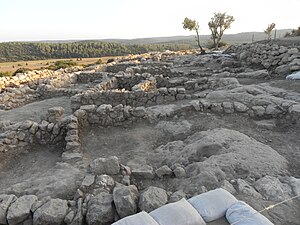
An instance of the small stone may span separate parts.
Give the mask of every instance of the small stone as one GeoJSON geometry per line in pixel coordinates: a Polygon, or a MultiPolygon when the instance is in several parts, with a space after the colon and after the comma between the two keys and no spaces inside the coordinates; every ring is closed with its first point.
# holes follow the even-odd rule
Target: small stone
{"type": "Polygon", "coordinates": [[[235,188],[234,187],[229,181],[225,180],[223,180],[221,184],[221,188],[225,189],[226,190],[232,194],[234,195],[236,192],[235,188]]]}
{"type": "Polygon", "coordinates": [[[95,186],[96,188],[100,188],[105,190],[110,191],[114,188],[115,184],[115,183],[114,179],[110,176],[106,175],[100,175],[96,176],[95,182],[95,186]]]}
{"type": "Polygon", "coordinates": [[[166,165],[165,165],[161,167],[156,170],[155,172],[158,177],[161,178],[164,176],[168,176],[172,174],[174,172],[166,165]]]}
{"type": "Polygon", "coordinates": [[[122,218],[137,213],[138,192],[138,191],[137,187],[133,185],[128,186],[120,185],[119,185],[114,188],[113,193],[114,204],[115,204],[117,212],[121,219],[122,218]]]}
{"type": "Polygon", "coordinates": [[[75,216],[75,212],[72,210],[65,216],[64,221],[64,223],[68,225],[71,224],[75,216]]]}
{"type": "Polygon", "coordinates": [[[56,199],[52,199],[39,208],[34,212],[33,219],[33,224],[36,225],[43,225],[48,224],[55,225],[59,225],[63,224],[64,219],[67,213],[68,207],[67,202],[66,200],[56,199]]]}
{"type": "Polygon", "coordinates": [[[14,195],[9,195],[3,194],[1,195],[0,196],[0,224],[7,224],[7,219],[6,219],[8,208],[10,207],[11,203],[15,201],[18,198],[14,195]]]}
{"type": "Polygon", "coordinates": [[[84,179],[83,180],[80,188],[82,189],[80,190],[85,190],[94,184],[95,180],[95,175],[90,174],[86,174],[84,179]]]}
{"type": "Polygon", "coordinates": [[[169,203],[176,202],[182,199],[182,198],[186,198],[186,193],[183,192],[183,190],[179,190],[175,192],[171,195],[169,199],[169,203]]]}
{"type": "Polygon", "coordinates": [[[249,108],[245,105],[239,102],[234,102],[233,104],[235,111],[243,113],[247,111],[248,109],[249,108]]]}
{"type": "Polygon", "coordinates": [[[121,164],[120,166],[121,168],[121,172],[123,176],[129,175],[130,176],[131,175],[131,171],[130,167],[126,166],[121,164]]]}
{"type": "Polygon", "coordinates": [[[184,168],[182,167],[177,167],[173,170],[175,177],[180,178],[186,177],[186,172],[184,168]]]}
{"type": "Polygon", "coordinates": [[[168,197],[167,193],[164,189],[152,186],[151,186],[145,190],[140,196],[139,203],[139,208],[144,211],[149,212],[154,210],[164,205],[168,202],[168,197]]]}
{"type": "Polygon", "coordinates": [[[105,174],[110,175],[114,175],[119,174],[120,170],[120,164],[118,159],[116,156],[112,156],[108,158],[99,158],[94,160],[89,166],[90,171],[95,174],[98,175],[105,174]]]}
{"type": "Polygon", "coordinates": [[[261,199],[262,197],[254,188],[249,185],[249,183],[244,180],[240,179],[238,179],[237,182],[237,186],[238,192],[242,193],[243,194],[257,199],[261,199]]]}
{"type": "Polygon", "coordinates": [[[96,111],[97,106],[95,105],[84,105],[80,107],[80,110],[83,110],[89,113],[92,113],[96,111]]]}
{"type": "Polygon", "coordinates": [[[152,179],[154,178],[154,174],[153,169],[151,166],[147,165],[140,165],[139,167],[132,169],[132,174],[135,178],[142,179],[152,179]]]}
{"type": "Polygon", "coordinates": [[[141,118],[145,116],[147,113],[147,112],[145,108],[146,107],[137,107],[133,109],[132,114],[133,116],[141,118]]]}
{"type": "Polygon", "coordinates": [[[38,200],[37,196],[33,195],[24,195],[16,200],[16,201],[12,203],[8,210],[7,215],[7,220],[9,225],[15,225],[20,223],[26,220],[26,218],[30,215],[30,211],[33,204],[38,200]]]}
{"type": "Polygon", "coordinates": [[[230,102],[223,102],[222,107],[223,105],[224,111],[224,112],[228,114],[233,113],[234,113],[234,109],[232,103],[230,102]]]}
{"type": "Polygon", "coordinates": [[[103,225],[110,224],[114,221],[114,217],[115,211],[113,207],[113,196],[110,194],[103,192],[91,198],[88,203],[88,208],[86,216],[86,220],[88,225],[103,225]]]}
{"type": "Polygon", "coordinates": [[[185,94],[186,92],[185,88],[178,88],[177,91],[179,94],[185,94]]]}

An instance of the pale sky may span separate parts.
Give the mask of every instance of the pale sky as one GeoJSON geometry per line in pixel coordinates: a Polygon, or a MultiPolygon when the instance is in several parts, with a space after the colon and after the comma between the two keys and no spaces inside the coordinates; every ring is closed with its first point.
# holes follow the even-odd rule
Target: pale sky
{"type": "Polygon", "coordinates": [[[225,33],[235,33],[251,31],[262,31],[272,22],[276,23],[276,29],[295,28],[300,26],[300,0],[197,0],[0,0],[0,41],[51,40],[80,39],[125,38],[131,39],[135,38],[183,35],[192,35],[193,33],[182,29],[182,21],[186,16],[199,22],[201,34],[210,34],[207,23],[215,12],[224,12],[235,17],[236,21],[232,25],[232,29],[225,33]]]}

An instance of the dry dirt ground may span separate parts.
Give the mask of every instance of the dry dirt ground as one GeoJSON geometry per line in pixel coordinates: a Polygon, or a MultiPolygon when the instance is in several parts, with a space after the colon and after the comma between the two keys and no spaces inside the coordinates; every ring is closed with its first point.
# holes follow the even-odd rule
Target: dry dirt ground
{"type": "Polygon", "coordinates": [[[28,104],[18,108],[13,109],[8,111],[0,110],[0,116],[1,120],[6,120],[18,122],[24,121],[29,119],[38,122],[41,120],[41,117],[46,114],[49,108],[57,106],[62,106],[65,110],[65,114],[69,116],[72,112],[70,104],[70,98],[68,97],[58,97],[56,98],[52,98],[34,102],[28,104]]]}

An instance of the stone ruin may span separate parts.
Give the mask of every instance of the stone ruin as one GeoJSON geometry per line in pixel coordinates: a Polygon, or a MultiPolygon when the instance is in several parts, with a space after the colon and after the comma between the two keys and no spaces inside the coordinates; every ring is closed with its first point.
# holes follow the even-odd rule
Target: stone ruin
{"type": "MultiPolygon", "coordinates": [[[[0,224],[11,225],[74,224],[110,224],[122,218],[142,211],[149,212],[168,203],[191,197],[221,187],[251,205],[257,210],[300,194],[299,138],[300,118],[300,84],[296,81],[285,81],[284,76],[291,72],[300,70],[300,46],[280,46],[276,43],[260,44],[254,43],[238,46],[232,46],[223,53],[217,52],[199,56],[194,52],[177,52],[151,53],[134,56],[121,57],[109,64],[85,68],[77,67],[56,71],[33,71],[10,78],[0,78],[0,188],[0,224]],[[66,97],[65,103],[49,107],[46,113],[39,112],[40,119],[27,118],[17,121],[6,119],[8,111],[12,117],[16,110],[37,103],[66,97]],[[31,169],[30,158],[40,154],[44,162],[34,161],[35,169],[31,169]],[[25,160],[24,170],[19,166],[25,160]]],[[[300,203],[298,198],[263,214],[274,224],[300,224],[300,203]]]]}

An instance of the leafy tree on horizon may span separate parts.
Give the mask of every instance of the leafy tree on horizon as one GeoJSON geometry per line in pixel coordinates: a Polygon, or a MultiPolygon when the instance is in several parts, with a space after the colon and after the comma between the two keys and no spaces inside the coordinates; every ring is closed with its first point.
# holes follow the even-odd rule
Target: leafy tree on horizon
{"type": "Polygon", "coordinates": [[[211,37],[213,41],[213,45],[215,49],[218,49],[220,43],[222,39],[222,37],[225,31],[226,30],[231,28],[231,24],[235,21],[235,18],[232,16],[228,15],[225,13],[214,13],[214,17],[212,17],[210,22],[208,24],[209,28],[211,31],[211,37]]]}
{"type": "Polygon", "coordinates": [[[183,28],[186,30],[193,31],[193,29],[196,33],[196,37],[197,43],[200,49],[202,55],[203,54],[205,53],[205,51],[202,47],[200,43],[199,28],[199,23],[197,21],[193,20],[190,19],[186,17],[183,22],[182,25],[183,23],[183,28]]]}
{"type": "Polygon", "coordinates": [[[274,28],[275,28],[276,24],[275,23],[271,23],[271,25],[270,23],[265,31],[264,29],[264,33],[266,33],[268,41],[269,40],[271,40],[271,33],[274,28]]]}

